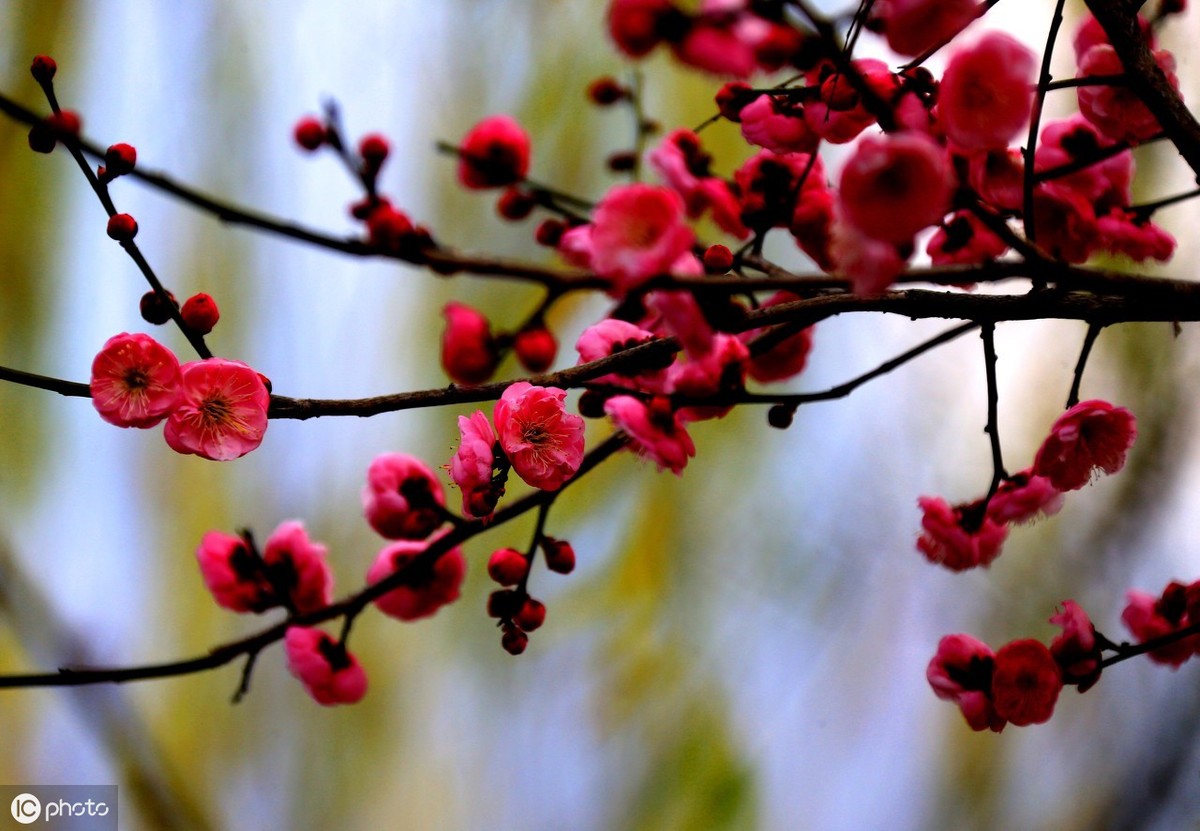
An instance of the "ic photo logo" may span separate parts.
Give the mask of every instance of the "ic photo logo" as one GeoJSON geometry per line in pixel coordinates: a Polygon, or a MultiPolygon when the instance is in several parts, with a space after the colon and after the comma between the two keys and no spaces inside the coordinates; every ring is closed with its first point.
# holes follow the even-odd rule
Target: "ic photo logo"
{"type": "Polygon", "coordinates": [[[12,817],[20,824],[29,824],[36,821],[41,815],[42,806],[38,798],[28,793],[21,793],[13,799],[10,808],[12,817]]]}

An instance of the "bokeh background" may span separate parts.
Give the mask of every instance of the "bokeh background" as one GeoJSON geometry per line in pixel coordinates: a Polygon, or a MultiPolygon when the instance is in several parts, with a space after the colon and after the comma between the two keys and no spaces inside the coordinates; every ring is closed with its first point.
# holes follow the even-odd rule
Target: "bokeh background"
{"type": "MultiPolygon", "coordinates": [[[[1193,326],[1137,325],[1104,332],[1082,390],[1133,408],[1142,432],[1125,472],[1071,496],[1060,516],[1014,533],[990,570],[953,575],[929,566],[914,549],[921,493],[963,500],[982,494],[990,476],[981,346],[972,334],[838,401],[802,408],[789,431],[772,430],[759,410],[695,428],[699,454],[680,479],[621,456],[560,499],[547,530],[574,542],[581,564],[570,578],[536,572],[531,588],[549,607],[548,621],[519,660],[504,654],[483,605],[490,587],[481,564],[494,546],[526,544],[530,523],[511,523],[471,542],[464,599],[431,620],[406,626],[370,611],[356,625],[352,645],[370,673],[371,692],[357,707],[321,709],[286,672],[278,647],[260,657],[248,698],[231,707],[240,668],[105,689],[0,691],[0,783],[119,785],[122,828],[455,829],[1172,829],[1200,827],[1200,666],[1171,671],[1140,660],[1112,669],[1086,697],[1066,691],[1049,725],[977,735],[927,688],[924,668],[943,633],[968,631],[994,644],[1055,633],[1047,619],[1064,597],[1079,600],[1104,632],[1119,638],[1124,589],[1199,578],[1196,428],[1197,335],[1193,326]]],[[[526,226],[499,221],[491,197],[460,192],[435,140],[456,140],[482,115],[507,111],[530,129],[535,177],[593,199],[614,181],[602,159],[632,141],[630,114],[589,107],[583,89],[596,75],[631,71],[605,40],[598,0],[443,0],[439,2],[0,0],[0,85],[31,108],[43,107],[26,67],[37,52],[57,57],[59,94],[96,141],[134,143],[140,162],[225,199],[337,233],[355,232],[345,208],[358,194],[333,157],[306,158],[290,142],[294,120],[336,99],[351,137],[380,130],[393,142],[381,187],[450,245],[545,260],[526,226]]],[[[340,594],[355,589],[382,543],[360,518],[359,489],[372,456],[399,449],[442,465],[457,439],[455,408],[354,419],[273,422],[261,449],[228,465],[173,454],[155,431],[120,431],[100,421],[86,400],[0,385],[0,673],[76,664],[125,665],[193,655],[265,624],[217,609],[202,586],[192,552],[205,530],[251,527],[264,537],[281,520],[299,517],[330,549],[340,594]]],[[[280,394],[351,398],[445,384],[436,362],[441,304],[454,296],[486,310],[500,327],[515,325],[539,300],[535,290],[464,275],[444,280],[396,263],[357,260],[229,226],[132,181],[117,182],[113,198],[140,222],[139,245],[177,297],[207,290],[223,310],[211,347],[269,374],[280,394]]],[[[104,231],[105,215],[66,154],[32,155],[21,126],[0,121],[0,365],[85,381],[94,352],[114,332],[149,330],[136,311],[143,280],[104,231]]],[[[1084,325],[1048,321],[1000,326],[1001,430],[1010,470],[1026,463],[1066,396],[1084,325]]],[[[857,315],[820,324],[810,369],[789,388],[818,391],[868,369],[951,324],[857,315]]],[[[661,54],[644,64],[647,110],[667,127],[697,124],[711,115],[714,80],[680,72],[661,54]]],[[[1007,0],[982,25],[1016,32],[1040,49],[1054,3],[1007,0]]],[[[1187,189],[1192,178],[1162,148],[1138,152],[1146,198],[1187,189]]],[[[552,318],[568,365],[576,335],[605,310],[603,298],[562,304],[552,318]]],[[[1193,209],[1183,205],[1158,217],[1182,242],[1170,275],[1188,277],[1196,256],[1193,209]]],[[[1194,20],[1163,34],[1175,49],[1185,93],[1195,93],[1194,20]]],[[[727,124],[705,134],[726,174],[750,153],[727,124]]],[[[807,266],[785,239],[771,253],[794,269],[807,266]]],[[[1069,42],[1062,41],[1055,70],[1069,74],[1069,42]]],[[[1071,94],[1056,93],[1049,111],[1069,112],[1071,94]]],[[[185,356],[178,332],[155,333],[185,356]]]]}

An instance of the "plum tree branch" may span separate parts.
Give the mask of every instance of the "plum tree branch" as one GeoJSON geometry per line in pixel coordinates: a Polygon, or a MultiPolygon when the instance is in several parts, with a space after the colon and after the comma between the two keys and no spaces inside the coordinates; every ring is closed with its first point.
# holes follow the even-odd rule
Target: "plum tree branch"
{"type": "Polygon", "coordinates": [[[1200,125],[1159,65],[1141,28],[1137,12],[1142,4],[1128,0],[1085,0],[1086,6],[1103,29],[1127,73],[1127,84],[1155,117],[1186,163],[1200,182],[1200,125]]]}
{"type": "MultiPolygon", "coordinates": [[[[390,575],[320,610],[291,616],[246,637],[215,647],[203,655],[173,661],[125,667],[63,667],[53,672],[0,675],[0,689],[60,687],[108,683],[121,683],[178,676],[217,668],[243,657],[252,658],[268,646],[282,639],[290,627],[315,625],[340,618],[357,616],[370,602],[405,584],[412,574],[420,573],[448,551],[475,536],[553,501],[562,492],[625,446],[626,438],[618,431],[587,453],[577,473],[557,492],[536,491],[498,511],[490,521],[476,520],[454,527],[390,575]]],[[[239,683],[239,692],[248,686],[248,673],[244,672],[239,683]]]]}

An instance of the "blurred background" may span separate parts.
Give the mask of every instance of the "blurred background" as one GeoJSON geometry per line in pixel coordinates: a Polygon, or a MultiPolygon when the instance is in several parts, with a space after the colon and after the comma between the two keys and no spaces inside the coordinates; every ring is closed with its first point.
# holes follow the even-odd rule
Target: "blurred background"
{"type": "MultiPolygon", "coordinates": [[[[962,501],[982,495],[991,476],[980,340],[970,334],[839,401],[803,407],[789,431],[771,430],[761,409],[695,427],[698,456],[679,479],[622,455],[559,500],[546,530],[574,542],[581,564],[569,578],[536,571],[530,589],[550,610],[523,657],[507,656],[483,607],[490,588],[482,563],[495,546],[525,547],[532,523],[510,523],[471,542],[464,598],[429,621],[404,625],[369,610],[350,642],[370,674],[370,693],[356,707],[319,708],[287,673],[278,647],[261,655],[247,699],[231,706],[241,667],[111,688],[0,691],[0,783],[119,785],[121,828],[460,829],[1172,829],[1200,827],[1200,665],[1171,670],[1136,660],[1112,669],[1086,697],[1065,691],[1050,724],[975,735],[953,705],[934,699],[924,671],[941,635],[967,631],[997,646],[1016,637],[1052,638],[1055,604],[1073,597],[1117,640],[1124,590],[1197,579],[1196,328],[1133,324],[1104,332],[1085,378],[1083,393],[1133,408],[1141,432],[1125,472],[1070,496],[1060,516],[1014,532],[990,570],[955,575],[932,567],[914,549],[922,493],[962,501]]],[[[135,144],[140,162],[221,198],[342,235],[357,232],[345,209],[359,194],[332,156],[305,157],[290,140],[295,120],[337,100],[350,138],[381,131],[393,142],[381,189],[451,246],[551,261],[532,241],[532,227],[498,220],[493,196],[462,193],[436,140],[455,141],[484,114],[510,112],[532,133],[534,178],[593,199],[614,181],[602,161],[633,139],[629,112],[590,107],[583,92],[593,77],[631,72],[603,37],[600,0],[443,0],[439,2],[0,0],[0,86],[34,110],[45,108],[27,67],[34,53],[57,58],[59,99],[81,113],[87,137],[135,144]]],[[[268,623],[219,610],[204,589],[192,553],[205,530],[251,527],[263,538],[283,519],[299,518],[330,550],[339,596],[357,588],[382,543],[362,521],[359,495],[368,462],[381,451],[410,451],[436,466],[450,459],[462,407],[344,420],[274,421],[260,450],[227,465],[173,454],[156,431],[117,430],[101,421],[86,400],[0,385],[0,672],[155,662],[198,654],[268,623]]],[[[265,372],[281,395],[350,398],[444,385],[436,357],[442,303],[456,297],[485,310],[500,328],[516,325],[540,299],[536,290],[465,275],[446,280],[391,262],[357,260],[223,224],[134,181],[117,181],[113,199],[140,222],[139,246],[177,297],[208,291],[223,310],[209,346],[265,372]]],[[[31,154],[23,126],[0,121],[0,365],[85,381],[95,352],[112,333],[151,330],[137,314],[144,281],[105,232],[105,215],[66,153],[31,154]]],[[[1023,467],[1063,403],[1085,327],[1069,321],[1000,325],[1000,427],[1009,469],[1023,467]]],[[[860,373],[953,324],[859,315],[820,324],[809,369],[788,388],[818,391],[860,373]]],[[[715,80],[681,72],[660,54],[644,64],[647,111],[669,129],[711,116],[715,80]]],[[[1053,4],[1009,0],[980,25],[1015,31],[1040,52],[1053,4]]],[[[1188,189],[1192,177],[1162,148],[1138,151],[1145,199],[1188,189]]],[[[574,338],[607,307],[602,298],[561,304],[550,319],[563,345],[557,366],[572,364],[574,338]]],[[[1156,217],[1181,239],[1171,276],[1188,277],[1196,255],[1193,209],[1183,205],[1156,217]]],[[[1194,19],[1165,32],[1186,94],[1195,96],[1194,19]]],[[[751,153],[726,123],[704,135],[725,175],[751,153]]],[[[768,250],[789,268],[809,267],[787,239],[768,250]]],[[[154,333],[184,357],[185,341],[167,327],[154,333]]],[[[1069,74],[1070,42],[1062,40],[1055,72],[1069,74]]],[[[1049,112],[1068,113],[1074,96],[1057,93],[1049,112]]],[[[1083,4],[1070,3],[1067,39],[1083,4]]]]}

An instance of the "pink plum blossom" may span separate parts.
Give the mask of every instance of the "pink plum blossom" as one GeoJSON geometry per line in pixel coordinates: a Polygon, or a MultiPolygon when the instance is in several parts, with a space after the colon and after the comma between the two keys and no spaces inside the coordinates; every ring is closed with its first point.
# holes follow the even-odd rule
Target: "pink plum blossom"
{"type": "Polygon", "coordinates": [[[327,560],[327,547],[310,540],[301,521],[291,520],[280,524],[267,540],[264,551],[260,554],[248,533],[238,536],[216,531],[206,533],[195,553],[205,583],[218,605],[233,611],[259,613],[281,604],[298,613],[311,612],[328,606],[332,599],[333,579],[327,560]]]}
{"type": "MultiPolygon", "coordinates": [[[[1113,85],[1092,85],[1077,87],[1079,111],[1106,136],[1114,140],[1136,144],[1152,137],[1161,130],[1157,120],[1133,88],[1127,84],[1113,85]]],[[[1124,73],[1124,68],[1114,48],[1106,43],[1091,46],[1080,58],[1078,64],[1078,77],[1118,75],[1124,73]]],[[[1175,60],[1172,54],[1164,49],[1154,52],[1154,58],[1172,86],[1178,88],[1178,80],[1175,74],[1175,60]]]]}
{"type": "Polygon", "coordinates": [[[922,133],[903,133],[884,137],[868,136],[861,140],[842,171],[839,195],[843,215],[848,222],[870,238],[893,243],[907,243],[919,231],[940,221],[949,209],[954,180],[945,151],[922,133]]]}
{"type": "MultiPolygon", "coordinates": [[[[752,350],[746,365],[749,376],[758,382],[765,383],[784,380],[799,374],[805,368],[812,345],[813,327],[808,326],[776,343],[764,352],[753,354],[754,341],[771,330],[767,328],[754,329],[742,333],[738,336],[752,350]]],[[[767,309],[780,304],[799,300],[798,296],[789,292],[781,291],[768,298],[760,308],[767,309]]]]}
{"type": "Polygon", "coordinates": [[[995,654],[986,644],[966,634],[954,634],[943,637],[940,641],[935,655],[928,664],[926,677],[937,698],[957,703],[969,726],[976,731],[990,730],[1001,733],[1007,721],[997,714],[990,698],[991,679],[995,654]]]}
{"type": "Polygon", "coordinates": [[[991,683],[991,698],[997,715],[1017,726],[1043,723],[1049,720],[1063,685],[1062,672],[1050,651],[1045,645],[1035,639],[1021,639],[1005,644],[995,653],[991,683]]]}
{"type": "Polygon", "coordinates": [[[673,52],[680,61],[692,67],[717,75],[736,78],[747,78],[757,67],[754,46],[735,25],[731,25],[732,18],[721,16],[701,16],[695,19],[681,40],[672,45],[673,52]]]}
{"type": "MultiPolygon", "coordinates": [[[[1170,582],[1159,597],[1140,590],[1129,590],[1126,594],[1127,604],[1121,615],[1122,621],[1137,641],[1142,643],[1172,634],[1195,622],[1187,614],[1187,587],[1176,581],[1170,582]]],[[[1148,657],[1155,662],[1178,667],[1192,656],[1200,645],[1200,636],[1193,635],[1160,647],[1148,653],[1148,657]]]]}
{"type": "Polygon", "coordinates": [[[1130,411],[1101,400],[1088,400],[1071,407],[1056,420],[1035,458],[1033,472],[1048,479],[1054,487],[1061,491],[1077,490],[1090,483],[1098,471],[1111,475],[1121,470],[1125,463],[1126,456],[1136,437],[1136,420],[1130,411]]]}
{"type": "Polygon", "coordinates": [[[530,152],[530,141],[528,135],[516,120],[506,115],[492,115],[481,120],[464,137],[461,144],[458,171],[458,177],[461,184],[470,189],[484,189],[506,186],[522,180],[528,172],[530,152]]]}
{"type": "MultiPolygon", "coordinates": [[[[837,271],[850,282],[852,291],[859,295],[873,295],[885,291],[906,268],[908,258],[896,243],[876,239],[865,234],[860,229],[845,221],[835,221],[832,227],[829,254],[837,271]]],[[[904,246],[911,250],[911,241],[904,246]]]]}
{"type": "Polygon", "coordinates": [[[1074,600],[1064,600],[1060,608],[1048,621],[1062,627],[1062,632],[1051,641],[1050,651],[1061,668],[1065,682],[1076,684],[1080,693],[1085,692],[1098,680],[1101,672],[1101,653],[1094,626],[1085,611],[1074,600]]]}
{"type": "Polygon", "coordinates": [[[141,333],[122,333],[109,338],[94,359],[89,389],[93,405],[104,420],[120,427],[148,428],[164,420],[178,405],[182,396],[180,364],[172,352],[149,336],[141,333]]]}
{"type": "MultiPolygon", "coordinates": [[[[707,212],[722,230],[743,239],[748,233],[740,218],[741,206],[726,181],[711,175],[709,168],[711,157],[702,147],[699,137],[690,130],[678,129],[671,132],[647,154],[647,161],[663,180],[666,185],[674,190],[683,198],[687,215],[694,219],[707,212]]],[[[564,245],[560,242],[560,252],[564,245]]]]}
{"type": "Polygon", "coordinates": [[[574,475],[582,462],[584,450],[584,422],[580,416],[566,412],[564,401],[567,392],[559,388],[535,386],[527,382],[517,382],[508,386],[494,407],[493,417],[499,441],[510,461],[513,469],[526,483],[543,490],[557,490],[574,475]]]}
{"type": "MultiPolygon", "coordinates": [[[[401,620],[410,621],[434,615],[441,607],[459,599],[466,566],[461,547],[455,545],[431,562],[426,561],[409,569],[402,584],[375,599],[374,603],[383,613],[401,620]]],[[[433,536],[429,541],[402,540],[392,543],[381,550],[367,573],[367,584],[373,585],[400,571],[426,551],[430,543],[436,542],[445,532],[433,536]]]]}
{"type": "Polygon", "coordinates": [[[464,304],[452,301],[444,306],[443,313],[446,323],[441,342],[441,365],[453,381],[464,385],[475,385],[487,381],[495,371],[499,358],[488,320],[483,314],[464,304]]]}
{"type": "Polygon", "coordinates": [[[654,333],[629,322],[613,318],[606,318],[584,330],[577,341],[575,347],[580,356],[580,362],[585,363],[599,360],[654,339],[654,333]]]}
{"type": "Polygon", "coordinates": [[[669,133],[653,148],[647,154],[647,163],[663,180],[665,184],[673,189],[683,197],[688,208],[689,215],[693,215],[693,195],[698,191],[701,181],[710,175],[708,167],[712,157],[702,149],[700,138],[692,130],[678,129],[669,133]]]}
{"type": "Polygon", "coordinates": [[[1008,245],[981,222],[974,212],[965,210],[956,213],[938,229],[928,243],[926,250],[934,265],[969,265],[993,261],[1007,251],[1008,245]]]}
{"type": "MultiPolygon", "coordinates": [[[[686,291],[657,291],[649,294],[645,305],[659,316],[660,324],[666,333],[677,339],[689,357],[703,357],[712,351],[714,332],[704,315],[694,293],[686,291]]],[[[690,272],[696,276],[703,270],[690,254],[691,263],[687,269],[681,269],[679,273],[690,272]]]]}
{"type": "MultiPolygon", "coordinates": [[[[1075,62],[1079,62],[1091,47],[1101,44],[1109,44],[1107,34],[1099,22],[1092,14],[1088,13],[1083,18],[1072,40],[1075,62]]],[[[1147,45],[1152,49],[1156,48],[1156,40],[1155,31],[1149,20],[1139,13],[1136,17],[1141,36],[1146,37],[1147,45]]]]}
{"type": "Polygon", "coordinates": [[[949,140],[959,147],[968,150],[1004,149],[1028,122],[1034,94],[1031,86],[1037,66],[1036,56],[1028,47],[1006,34],[992,31],[970,48],[959,52],[950,60],[939,88],[937,109],[939,119],[949,140]]]}
{"type": "Polygon", "coordinates": [[[273,587],[267,578],[258,554],[243,537],[217,531],[209,531],[204,535],[196,552],[197,561],[206,586],[219,606],[233,611],[258,613],[278,605],[278,598],[273,587]]]}
{"type": "Polygon", "coordinates": [[[803,199],[808,190],[825,188],[824,168],[818,156],[815,160],[808,154],[777,154],[767,150],[762,150],[742,164],[734,174],[734,180],[741,199],[741,217],[746,226],[757,229],[790,226],[799,199],[803,199]]]}
{"type": "Polygon", "coordinates": [[[164,436],[169,446],[180,453],[197,455],[210,460],[225,461],[241,457],[260,446],[267,428],[270,396],[261,375],[242,362],[218,358],[210,358],[185,364],[181,367],[182,399],[177,408],[171,412],[164,429],[164,436]]]}
{"type": "Polygon", "coordinates": [[[423,539],[442,524],[445,499],[442,485],[433,472],[424,462],[409,454],[390,452],[378,455],[372,461],[367,472],[367,481],[362,493],[364,515],[371,527],[382,536],[389,539],[423,539]]]}
{"type": "Polygon", "coordinates": [[[1097,249],[1100,243],[1097,220],[1093,203],[1083,195],[1067,186],[1050,181],[1037,186],[1034,191],[1033,220],[1038,245],[1053,256],[1071,263],[1083,263],[1097,249]]]}
{"type": "Polygon", "coordinates": [[[586,269],[592,269],[592,259],[594,250],[591,225],[580,225],[568,229],[562,233],[557,244],[556,249],[565,262],[576,267],[586,269]]]}
{"type": "Polygon", "coordinates": [[[606,400],[604,410],[613,420],[614,424],[628,436],[635,453],[653,460],[660,470],[668,469],[680,476],[690,457],[695,456],[695,446],[678,414],[671,410],[665,399],[656,397],[649,406],[635,396],[619,395],[606,400]]]}
{"type": "MultiPolygon", "coordinates": [[[[719,333],[714,335],[707,353],[698,357],[690,357],[685,361],[677,361],[668,370],[667,388],[669,392],[683,395],[690,398],[705,398],[718,395],[723,392],[735,392],[744,388],[746,362],[749,357],[749,351],[745,344],[735,336],[719,333]]],[[[687,422],[722,417],[730,411],[732,405],[716,405],[712,406],[694,406],[683,408],[678,415],[687,422]]]]}
{"type": "Polygon", "coordinates": [[[805,153],[814,152],[820,139],[805,119],[803,107],[793,99],[787,96],[761,95],[740,110],[742,136],[748,143],[762,147],[776,153],[800,152],[805,153]]]}
{"type": "Polygon", "coordinates": [[[1124,255],[1137,262],[1153,259],[1162,262],[1168,261],[1175,251],[1176,241],[1172,236],[1160,227],[1149,221],[1139,221],[1133,213],[1114,207],[1109,213],[1097,218],[1097,230],[1103,249],[1112,253],[1124,255]]]}
{"type": "Polygon", "coordinates": [[[676,12],[670,0],[612,0],[607,10],[607,26],[610,37],[621,51],[631,57],[643,57],[662,41],[661,21],[669,15],[676,12]]]}
{"type": "Polygon", "coordinates": [[[979,566],[987,566],[999,555],[1008,529],[986,516],[978,517],[973,505],[969,510],[963,506],[952,507],[943,499],[936,497],[920,497],[918,503],[923,512],[922,525],[923,532],[917,542],[917,547],[931,562],[939,564],[953,571],[960,571],[979,566]]]}
{"type": "Polygon", "coordinates": [[[883,23],[883,30],[890,48],[898,54],[906,56],[916,56],[931,48],[949,40],[974,20],[981,10],[981,4],[976,0],[880,0],[874,5],[873,16],[883,23]]]}
{"type": "Polygon", "coordinates": [[[1040,517],[1054,515],[1061,509],[1064,500],[1062,495],[1046,477],[1035,475],[1031,469],[1027,469],[1002,481],[988,503],[987,516],[998,524],[1031,522],[1040,517]]]}
{"type": "Polygon", "coordinates": [[[311,612],[328,606],[332,600],[333,578],[327,559],[327,546],[310,540],[302,521],[290,520],[280,524],[265,542],[262,559],[271,584],[279,591],[286,592],[289,606],[299,613],[311,612]]]}
{"type": "Polygon", "coordinates": [[[1016,211],[1021,210],[1023,205],[1024,162],[1020,149],[1013,148],[1006,150],[986,151],[971,153],[967,159],[967,178],[969,186],[976,191],[985,202],[1001,210],[1016,211]]]}
{"type": "MultiPolygon", "coordinates": [[[[629,322],[612,318],[606,318],[584,330],[578,339],[575,347],[580,356],[579,363],[588,363],[602,359],[650,341],[656,337],[654,333],[629,322]]],[[[646,368],[639,365],[631,370],[623,370],[596,378],[594,383],[626,387],[635,387],[656,392],[663,392],[665,381],[665,369],[661,367],[646,368]]]]}
{"type": "MultiPolygon", "coordinates": [[[[829,63],[824,63],[807,73],[808,84],[817,88],[819,96],[805,105],[804,116],[809,126],[820,138],[833,144],[849,143],[876,122],[876,117],[864,104],[850,81],[829,63]]],[[[853,60],[853,65],[878,98],[885,101],[891,100],[898,88],[897,78],[882,60],[869,58],[853,60]]]]}
{"type": "MultiPolygon", "coordinates": [[[[1111,208],[1128,206],[1133,198],[1132,184],[1135,171],[1135,164],[1132,151],[1127,149],[1098,161],[1093,161],[1080,169],[1063,176],[1056,176],[1053,180],[1058,186],[1068,188],[1078,193],[1095,206],[1097,211],[1105,212],[1111,208]]],[[[1092,158],[1101,151],[1107,151],[1115,145],[1115,141],[1101,133],[1099,129],[1077,112],[1069,118],[1050,121],[1042,128],[1035,157],[1035,169],[1040,172],[1092,158]]]]}
{"type": "Polygon", "coordinates": [[[450,476],[462,492],[462,511],[465,516],[479,518],[490,516],[504,491],[503,485],[494,481],[496,435],[488,418],[482,411],[477,411],[470,416],[458,416],[458,423],[461,440],[449,464],[450,476]]]}
{"type": "Polygon", "coordinates": [[[609,190],[594,212],[591,235],[592,251],[592,265],[598,274],[611,280],[614,294],[621,295],[653,276],[669,272],[676,261],[689,250],[694,240],[694,233],[684,220],[684,205],[682,197],[673,190],[644,184],[617,185],[609,190]]]}
{"type": "Polygon", "coordinates": [[[325,706],[356,703],[365,695],[367,688],[367,677],[357,658],[325,632],[314,628],[291,626],[285,632],[284,643],[288,669],[302,684],[313,699],[325,706]]]}

